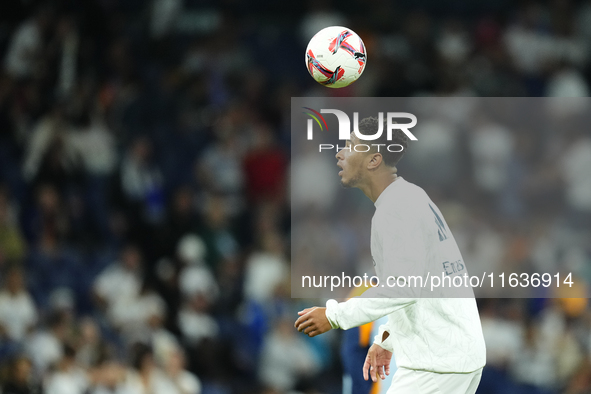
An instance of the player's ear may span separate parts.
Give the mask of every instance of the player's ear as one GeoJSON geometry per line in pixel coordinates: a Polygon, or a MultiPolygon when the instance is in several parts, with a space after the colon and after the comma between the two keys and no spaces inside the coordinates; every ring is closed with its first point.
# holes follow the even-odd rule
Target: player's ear
{"type": "Polygon", "coordinates": [[[370,159],[368,163],[368,169],[375,169],[379,167],[383,160],[381,153],[377,152],[370,154],[370,159]]]}

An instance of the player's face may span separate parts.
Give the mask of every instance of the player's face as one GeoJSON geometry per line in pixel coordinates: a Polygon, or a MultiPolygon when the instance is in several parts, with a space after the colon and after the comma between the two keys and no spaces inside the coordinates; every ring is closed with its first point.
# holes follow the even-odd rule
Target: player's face
{"type": "Polygon", "coordinates": [[[358,187],[363,177],[363,168],[364,160],[366,157],[366,153],[362,152],[356,152],[353,147],[360,142],[352,132],[350,138],[346,142],[345,148],[341,149],[336,155],[337,162],[337,166],[342,169],[338,174],[341,178],[341,184],[346,187],[358,187]]]}

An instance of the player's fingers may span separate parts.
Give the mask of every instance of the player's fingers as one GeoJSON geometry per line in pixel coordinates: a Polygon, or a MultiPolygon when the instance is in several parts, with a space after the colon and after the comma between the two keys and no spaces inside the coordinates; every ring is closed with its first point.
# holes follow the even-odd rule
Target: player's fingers
{"type": "Polygon", "coordinates": [[[296,321],[294,325],[296,329],[300,330],[299,327],[301,324],[308,320],[308,316],[306,315],[302,315],[304,316],[300,316],[296,321]]]}
{"type": "Polygon", "coordinates": [[[300,324],[296,326],[297,330],[301,332],[307,328],[308,327],[314,324],[315,323],[311,320],[307,320],[300,323],[300,324]]]}
{"type": "Polygon", "coordinates": [[[319,331],[317,330],[313,330],[315,331],[312,331],[306,334],[310,337],[313,337],[319,334],[319,331]]]}
{"type": "Polygon", "coordinates": [[[307,308],[303,310],[298,312],[298,315],[301,316],[311,311],[314,308],[307,308]]]}
{"type": "Polygon", "coordinates": [[[377,370],[377,374],[379,378],[379,379],[383,380],[385,379],[385,375],[384,371],[383,366],[378,366],[377,370]]]}
{"type": "Polygon", "coordinates": [[[385,366],[385,374],[388,375],[390,374],[390,366],[391,365],[387,364],[385,366]]]}
{"type": "Polygon", "coordinates": [[[315,324],[311,323],[313,324],[308,325],[306,329],[303,331],[306,335],[307,333],[309,336],[312,331],[316,331],[317,328],[315,324]]]}
{"type": "Polygon", "coordinates": [[[368,355],[365,360],[363,367],[363,376],[366,381],[369,379],[370,358],[369,355],[368,355]]]}
{"type": "Polygon", "coordinates": [[[374,354],[370,355],[370,359],[371,369],[370,368],[371,373],[371,377],[373,382],[377,382],[377,367],[376,358],[374,354]]]}

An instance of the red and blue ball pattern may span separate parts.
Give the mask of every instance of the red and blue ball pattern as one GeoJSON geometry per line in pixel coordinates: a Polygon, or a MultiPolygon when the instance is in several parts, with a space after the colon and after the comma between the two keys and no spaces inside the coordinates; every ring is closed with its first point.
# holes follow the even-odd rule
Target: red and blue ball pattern
{"type": "Polygon", "coordinates": [[[343,27],[333,26],[322,30],[314,36],[310,42],[306,51],[306,60],[307,68],[310,74],[316,81],[325,86],[336,88],[347,86],[359,78],[364,69],[366,62],[366,56],[365,47],[361,39],[351,30],[343,27]]]}

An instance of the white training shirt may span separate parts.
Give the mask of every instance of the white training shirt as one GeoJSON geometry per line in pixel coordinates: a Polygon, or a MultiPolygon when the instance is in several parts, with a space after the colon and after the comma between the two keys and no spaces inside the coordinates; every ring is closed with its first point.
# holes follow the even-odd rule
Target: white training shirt
{"type": "MultiPolygon", "coordinates": [[[[385,349],[394,352],[398,368],[403,368],[442,373],[470,373],[485,366],[486,351],[478,312],[474,298],[444,298],[449,292],[437,289],[433,292],[417,286],[400,289],[384,288],[380,286],[368,289],[361,297],[356,297],[341,303],[331,300],[327,302],[326,315],[333,328],[349,329],[388,315],[388,322],[382,326],[374,341],[385,349]],[[380,341],[385,330],[391,334],[385,342],[380,341]]],[[[466,270],[460,251],[440,211],[421,188],[399,177],[386,188],[375,202],[376,210],[372,220],[371,241],[371,251],[377,275],[381,284],[386,283],[387,277],[419,275],[425,279],[428,275],[463,276],[466,270]]]]}

